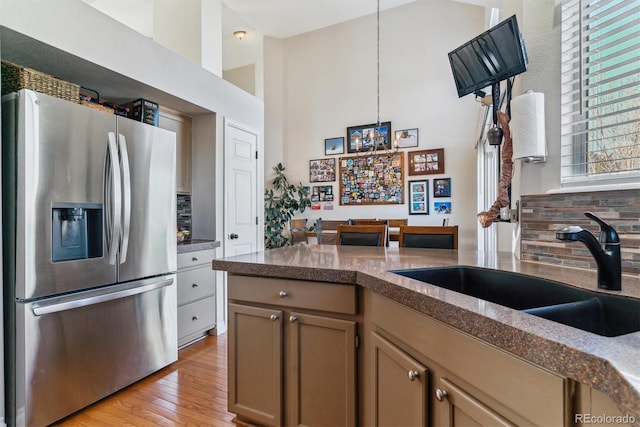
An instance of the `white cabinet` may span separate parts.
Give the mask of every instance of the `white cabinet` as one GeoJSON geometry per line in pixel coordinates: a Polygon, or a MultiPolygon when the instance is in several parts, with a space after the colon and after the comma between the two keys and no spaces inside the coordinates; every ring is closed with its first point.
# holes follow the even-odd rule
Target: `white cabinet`
{"type": "Polygon", "coordinates": [[[176,111],[161,106],[159,117],[159,122],[158,126],[164,129],[170,130],[176,133],[176,191],[179,193],[191,193],[192,138],[192,122],[191,117],[176,111]]]}
{"type": "Polygon", "coordinates": [[[178,346],[181,347],[205,335],[210,330],[215,327],[215,312],[216,308],[215,291],[215,273],[212,269],[211,263],[215,255],[215,249],[208,249],[199,251],[180,253],[178,255],[177,294],[178,308],[178,346]]]}

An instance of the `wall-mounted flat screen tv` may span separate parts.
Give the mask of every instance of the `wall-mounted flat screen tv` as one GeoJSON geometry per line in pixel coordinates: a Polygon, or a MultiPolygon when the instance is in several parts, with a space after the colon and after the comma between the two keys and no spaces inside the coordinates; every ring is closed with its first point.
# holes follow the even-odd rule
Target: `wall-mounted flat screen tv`
{"type": "Polygon", "coordinates": [[[515,14],[513,15],[463,45],[452,51],[448,55],[459,97],[479,91],[488,86],[526,71],[528,63],[524,42],[521,36],[515,14]]]}

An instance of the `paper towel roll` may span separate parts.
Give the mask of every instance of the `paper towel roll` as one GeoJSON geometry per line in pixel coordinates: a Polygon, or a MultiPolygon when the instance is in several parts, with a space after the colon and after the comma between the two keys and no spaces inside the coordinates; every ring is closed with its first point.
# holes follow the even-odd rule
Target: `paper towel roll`
{"type": "Polygon", "coordinates": [[[544,97],[543,93],[529,91],[512,99],[511,104],[511,119],[509,125],[511,132],[513,143],[513,158],[536,162],[545,161],[547,154],[545,128],[544,97]]]}

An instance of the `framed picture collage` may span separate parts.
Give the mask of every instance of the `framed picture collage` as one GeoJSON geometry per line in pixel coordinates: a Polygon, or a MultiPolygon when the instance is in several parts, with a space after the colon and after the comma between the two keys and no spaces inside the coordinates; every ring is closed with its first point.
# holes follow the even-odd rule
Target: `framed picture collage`
{"type": "Polygon", "coordinates": [[[346,135],[324,139],[324,156],[339,156],[309,160],[309,175],[312,209],[333,209],[333,204],[336,198],[341,206],[400,204],[407,203],[409,215],[450,214],[452,210],[451,178],[439,176],[445,174],[445,148],[410,150],[419,146],[419,129],[413,128],[392,131],[391,121],[373,124],[346,127],[346,135]],[[336,196],[332,184],[326,184],[338,181],[338,188],[336,196]],[[440,175],[431,179],[419,178],[428,175],[440,175]],[[405,150],[407,168],[405,169],[405,150]],[[312,185],[316,183],[325,183],[322,185],[312,185]]]}

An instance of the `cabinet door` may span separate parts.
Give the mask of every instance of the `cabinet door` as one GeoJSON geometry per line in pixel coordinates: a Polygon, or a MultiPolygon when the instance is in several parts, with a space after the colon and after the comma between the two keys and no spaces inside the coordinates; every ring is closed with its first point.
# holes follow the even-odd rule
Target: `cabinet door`
{"type": "Polygon", "coordinates": [[[355,336],[356,322],[292,312],[289,318],[290,332],[289,355],[287,373],[289,380],[288,402],[291,409],[289,426],[356,426],[356,356],[355,352],[356,340],[355,336]]]}
{"type": "Polygon", "coordinates": [[[427,400],[428,380],[428,369],[381,336],[373,332],[372,337],[375,398],[375,426],[428,426],[428,404],[427,400]]]}
{"type": "Polygon", "coordinates": [[[191,132],[192,128],[192,118],[176,111],[161,107],[160,110],[158,127],[176,132],[176,191],[180,193],[191,193],[191,172],[192,140],[191,132]]]}
{"type": "Polygon", "coordinates": [[[443,377],[438,380],[434,388],[435,400],[434,407],[435,425],[451,427],[457,426],[476,426],[480,427],[485,426],[516,426],[510,422],[480,401],[456,385],[451,381],[443,377]]]}
{"type": "Polygon", "coordinates": [[[282,311],[229,303],[228,369],[229,411],[237,414],[240,419],[245,418],[254,422],[270,426],[282,426],[282,311]]]}

